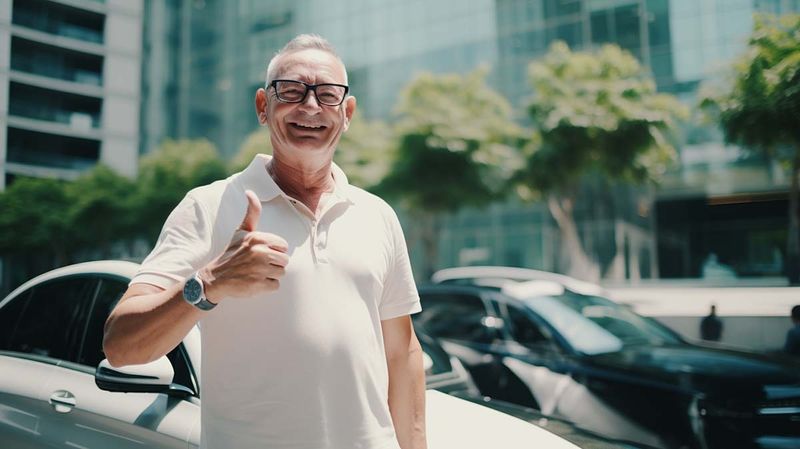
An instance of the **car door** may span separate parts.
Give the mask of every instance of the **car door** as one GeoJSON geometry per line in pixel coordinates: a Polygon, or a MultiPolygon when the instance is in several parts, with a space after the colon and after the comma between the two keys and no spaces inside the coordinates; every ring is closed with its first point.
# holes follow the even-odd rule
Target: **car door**
{"type": "Polygon", "coordinates": [[[24,448],[43,447],[64,447],[60,437],[52,431],[51,421],[57,401],[70,401],[68,397],[57,395],[51,399],[52,392],[46,389],[48,380],[54,375],[62,361],[70,358],[81,337],[81,322],[86,313],[97,286],[97,280],[84,276],[72,276],[35,285],[5,302],[0,311],[0,393],[0,439],[4,447],[24,448]]]}
{"type": "Polygon", "coordinates": [[[68,399],[51,411],[52,431],[61,436],[61,443],[66,447],[105,448],[125,449],[130,448],[186,448],[193,429],[199,425],[199,402],[196,385],[182,347],[178,346],[170,355],[175,373],[174,383],[179,384],[193,393],[185,398],[174,395],[147,393],[118,393],[101,390],[95,385],[94,374],[96,367],[104,357],[102,350],[103,326],[108,315],[127,287],[125,280],[102,276],[99,281],[97,294],[84,324],[84,332],[79,346],[70,360],[64,360],[47,382],[46,391],[53,396],[60,395],[68,399]]]}
{"type": "Polygon", "coordinates": [[[571,375],[571,365],[568,358],[556,342],[550,329],[544,322],[525,308],[511,302],[497,303],[498,311],[503,320],[506,337],[499,350],[503,357],[502,361],[525,385],[537,403],[537,408],[547,415],[557,414],[559,399],[564,392],[569,390],[575,382],[571,375]]]}
{"type": "Polygon", "coordinates": [[[502,344],[502,339],[498,329],[502,325],[501,321],[487,305],[479,291],[437,289],[433,291],[424,290],[420,292],[423,309],[421,313],[414,315],[415,324],[422,327],[423,331],[436,338],[448,353],[458,358],[469,372],[482,395],[505,400],[521,398],[530,399],[530,395],[508,369],[502,364],[502,356],[498,352],[502,344]]]}

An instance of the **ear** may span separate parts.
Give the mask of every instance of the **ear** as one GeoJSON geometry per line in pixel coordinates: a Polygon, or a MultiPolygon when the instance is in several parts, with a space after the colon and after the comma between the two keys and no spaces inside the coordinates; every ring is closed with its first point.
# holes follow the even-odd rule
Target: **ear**
{"type": "Polygon", "coordinates": [[[347,97],[344,103],[345,120],[344,125],[344,131],[346,131],[349,127],[350,122],[356,110],[357,102],[355,96],[347,97]]]}
{"type": "Polygon", "coordinates": [[[268,114],[267,116],[267,94],[264,88],[259,88],[256,93],[255,98],[255,102],[256,114],[260,125],[265,126],[267,123],[268,114]]]}

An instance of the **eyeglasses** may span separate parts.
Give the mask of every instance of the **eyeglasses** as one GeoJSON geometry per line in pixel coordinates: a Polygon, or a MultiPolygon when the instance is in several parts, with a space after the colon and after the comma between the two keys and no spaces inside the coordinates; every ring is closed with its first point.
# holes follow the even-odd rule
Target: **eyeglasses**
{"type": "Polygon", "coordinates": [[[317,101],[321,104],[329,106],[336,106],[341,105],[350,88],[346,85],[330,83],[312,84],[308,84],[300,81],[279,79],[273,81],[268,85],[275,89],[276,96],[279,101],[286,103],[300,103],[304,101],[310,89],[314,91],[317,101]]]}

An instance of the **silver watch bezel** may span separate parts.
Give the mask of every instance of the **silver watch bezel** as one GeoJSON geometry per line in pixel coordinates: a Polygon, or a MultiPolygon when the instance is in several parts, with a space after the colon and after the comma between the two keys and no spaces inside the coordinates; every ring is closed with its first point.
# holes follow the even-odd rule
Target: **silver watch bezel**
{"type": "Polygon", "coordinates": [[[188,303],[195,306],[201,302],[205,297],[204,284],[195,271],[186,281],[183,290],[183,297],[188,303]]]}

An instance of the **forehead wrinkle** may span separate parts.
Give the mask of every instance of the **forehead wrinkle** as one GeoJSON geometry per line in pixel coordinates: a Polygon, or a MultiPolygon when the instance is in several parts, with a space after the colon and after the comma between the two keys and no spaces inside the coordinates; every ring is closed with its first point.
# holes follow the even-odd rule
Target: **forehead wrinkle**
{"type": "Polygon", "coordinates": [[[326,52],[315,50],[301,50],[303,51],[294,52],[279,56],[276,67],[274,79],[295,79],[301,81],[316,83],[323,82],[340,83],[347,84],[347,76],[345,68],[342,62],[336,57],[326,52]]]}

